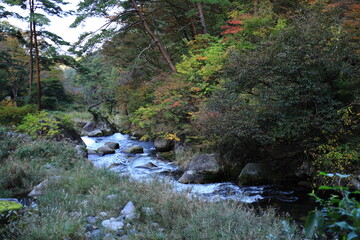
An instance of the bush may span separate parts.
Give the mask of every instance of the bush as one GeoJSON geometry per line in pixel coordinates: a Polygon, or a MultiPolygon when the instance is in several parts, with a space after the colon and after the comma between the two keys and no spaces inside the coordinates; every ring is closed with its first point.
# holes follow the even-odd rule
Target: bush
{"type": "Polygon", "coordinates": [[[26,133],[33,137],[53,137],[59,134],[60,132],[58,124],[60,122],[56,120],[46,112],[42,111],[35,114],[27,114],[24,118],[22,124],[18,126],[18,130],[26,133]]]}
{"type": "Polygon", "coordinates": [[[26,105],[21,107],[9,106],[0,106],[0,124],[8,126],[16,125],[20,124],[24,116],[25,116],[30,113],[35,113],[36,111],[36,106],[34,105],[26,105]]]}
{"type": "Polygon", "coordinates": [[[348,240],[357,239],[360,235],[360,202],[355,199],[354,194],[360,194],[360,192],[350,192],[346,187],[341,187],[340,182],[341,179],[348,177],[348,175],[337,174],[329,174],[321,173],[324,175],[334,178],[334,177],[339,179],[339,186],[330,187],[326,186],[322,186],[318,189],[337,191],[341,193],[341,196],[332,194],[328,199],[322,199],[312,192],[311,196],[313,196],[323,209],[319,210],[315,210],[310,212],[306,220],[305,229],[306,236],[311,238],[315,236],[321,237],[325,237],[325,239],[341,239],[348,240]]]}

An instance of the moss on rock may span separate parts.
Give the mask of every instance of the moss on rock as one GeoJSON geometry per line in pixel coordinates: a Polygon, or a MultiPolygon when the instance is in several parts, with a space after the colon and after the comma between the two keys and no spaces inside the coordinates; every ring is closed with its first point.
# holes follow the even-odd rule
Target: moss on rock
{"type": "Polygon", "coordinates": [[[12,201],[1,201],[0,199],[0,214],[6,212],[13,210],[17,210],[23,208],[23,205],[19,203],[12,201]]]}

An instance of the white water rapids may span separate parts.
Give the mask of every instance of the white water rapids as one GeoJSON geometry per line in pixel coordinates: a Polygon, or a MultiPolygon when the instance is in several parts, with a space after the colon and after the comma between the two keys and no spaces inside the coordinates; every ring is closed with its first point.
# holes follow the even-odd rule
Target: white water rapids
{"type": "Polygon", "coordinates": [[[285,202],[294,202],[299,199],[294,195],[294,191],[290,190],[285,190],[281,187],[265,185],[261,186],[240,187],[231,182],[227,182],[207,184],[183,184],[178,182],[175,176],[179,174],[179,169],[175,164],[157,159],[154,154],[155,150],[153,143],[134,140],[131,140],[128,135],[117,133],[113,135],[105,137],[81,137],[89,149],[96,149],[104,145],[105,142],[116,142],[120,144],[120,149],[116,149],[115,154],[100,156],[96,154],[89,155],[89,160],[93,162],[96,167],[105,168],[109,168],[112,164],[117,166],[110,169],[122,175],[127,175],[133,179],[140,181],[150,181],[154,175],[167,180],[174,186],[174,190],[188,192],[190,196],[198,196],[212,201],[227,200],[233,200],[248,203],[252,203],[267,199],[276,199],[285,202]],[[124,149],[133,145],[141,145],[144,149],[144,154],[129,154],[120,152],[124,149]]]}

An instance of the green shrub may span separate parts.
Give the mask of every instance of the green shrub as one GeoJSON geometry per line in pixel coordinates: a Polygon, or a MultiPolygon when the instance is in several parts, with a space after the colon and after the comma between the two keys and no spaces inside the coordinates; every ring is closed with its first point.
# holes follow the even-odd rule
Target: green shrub
{"type": "Polygon", "coordinates": [[[22,124],[18,126],[18,130],[26,133],[34,137],[52,137],[57,135],[60,133],[59,126],[58,127],[59,122],[56,120],[46,112],[42,111],[35,114],[27,114],[24,118],[22,124]]]}
{"type": "Polygon", "coordinates": [[[26,115],[30,113],[35,113],[36,109],[35,105],[26,105],[21,107],[9,106],[0,106],[0,124],[8,126],[20,124],[22,120],[26,115]]]}
{"type": "Polygon", "coordinates": [[[311,238],[315,236],[336,239],[341,239],[346,240],[357,239],[360,235],[360,202],[355,199],[354,194],[360,194],[360,192],[351,192],[346,188],[340,186],[340,180],[349,176],[350,175],[334,174],[328,174],[322,173],[322,175],[338,178],[339,186],[330,187],[326,186],[322,186],[318,189],[337,191],[341,192],[341,196],[332,194],[328,199],[323,199],[317,196],[313,191],[312,195],[323,209],[311,211],[308,215],[305,226],[305,232],[306,236],[311,238]]]}

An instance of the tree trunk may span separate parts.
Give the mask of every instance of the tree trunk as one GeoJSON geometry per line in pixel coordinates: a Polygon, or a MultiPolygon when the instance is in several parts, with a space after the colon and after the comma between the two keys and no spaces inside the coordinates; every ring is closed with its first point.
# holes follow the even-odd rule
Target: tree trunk
{"type": "Polygon", "coordinates": [[[34,14],[34,0],[29,0],[30,16],[30,44],[29,48],[30,60],[29,64],[30,68],[29,73],[29,99],[31,95],[31,91],[33,83],[33,75],[34,71],[33,60],[34,56],[33,58],[33,24],[34,18],[33,20],[34,14]]]}
{"type": "Polygon", "coordinates": [[[19,105],[17,104],[18,98],[18,92],[19,90],[17,86],[13,85],[12,84],[11,89],[13,96],[14,106],[16,107],[19,105]]]}
{"type": "Polygon", "coordinates": [[[176,72],[176,68],[167,52],[165,48],[161,43],[154,33],[150,28],[146,21],[146,20],[142,11],[137,5],[135,0],[131,0],[131,2],[137,13],[142,22],[144,27],[146,31],[150,36],[154,42],[156,42],[157,45],[162,55],[169,66],[171,70],[171,71],[176,72]]]}
{"type": "Polygon", "coordinates": [[[36,23],[34,22],[33,21],[34,39],[35,54],[36,64],[36,71],[37,89],[37,99],[38,103],[37,108],[38,111],[41,111],[41,95],[42,97],[41,91],[40,68],[39,53],[37,37],[36,28],[36,23]]]}
{"type": "Polygon", "coordinates": [[[258,13],[258,0],[253,0],[254,10],[254,15],[257,15],[258,13]]]}
{"type": "Polygon", "coordinates": [[[200,2],[196,2],[196,6],[198,11],[200,21],[203,34],[207,34],[208,33],[207,31],[205,19],[202,6],[200,2]]]}

